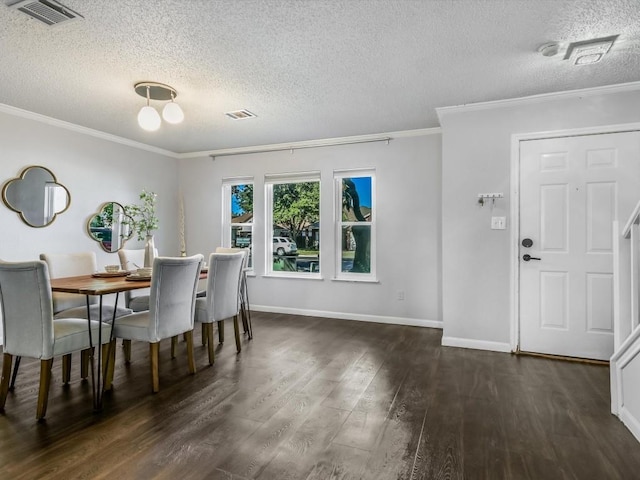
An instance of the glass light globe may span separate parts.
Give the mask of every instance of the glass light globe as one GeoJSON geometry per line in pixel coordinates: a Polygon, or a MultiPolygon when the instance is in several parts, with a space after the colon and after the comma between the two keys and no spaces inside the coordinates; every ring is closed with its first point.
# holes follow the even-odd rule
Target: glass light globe
{"type": "Polygon", "coordinates": [[[138,114],[138,120],[139,126],[145,130],[150,131],[154,131],[158,130],[161,124],[161,119],[159,113],[151,106],[147,105],[147,106],[142,107],[138,114]]]}
{"type": "Polygon", "coordinates": [[[169,102],[164,107],[162,115],[165,121],[172,124],[176,124],[182,122],[184,119],[184,114],[181,108],[177,103],[173,102],[169,102]]]}

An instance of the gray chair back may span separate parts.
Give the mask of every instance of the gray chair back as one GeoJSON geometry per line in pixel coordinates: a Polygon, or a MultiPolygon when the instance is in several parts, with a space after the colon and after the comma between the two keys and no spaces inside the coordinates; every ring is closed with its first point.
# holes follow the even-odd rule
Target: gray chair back
{"type": "Polygon", "coordinates": [[[212,253],[209,258],[209,263],[207,283],[207,296],[206,296],[208,320],[212,322],[226,319],[238,314],[240,309],[240,282],[243,271],[246,253],[243,251],[235,253],[212,253]]]}
{"type": "MultiPolygon", "coordinates": [[[[145,251],[144,249],[120,249],[118,253],[121,269],[126,270],[133,271],[142,266],[143,268],[145,251]]],[[[126,307],[132,308],[134,311],[147,310],[149,293],[148,289],[141,289],[137,290],[124,292],[125,303],[126,307]]],[[[155,257],[157,257],[158,253],[156,248],[155,253],[155,257]]]]}
{"type": "Polygon", "coordinates": [[[33,261],[14,263],[0,262],[0,302],[2,310],[4,347],[3,352],[17,356],[26,356],[39,359],[48,359],[53,357],[54,340],[52,298],[50,283],[47,264],[43,261],[33,261]]]}
{"type": "Polygon", "coordinates": [[[149,339],[156,342],[162,339],[171,337],[193,329],[196,292],[201,268],[204,258],[201,254],[188,257],[158,257],[154,259],[150,292],[149,319],[149,339]]]}
{"type": "MultiPolygon", "coordinates": [[[[80,253],[62,254],[40,254],[40,259],[46,262],[48,267],[50,278],[57,278],[90,275],[97,271],[97,260],[94,252],[78,252],[80,253]]],[[[57,292],[53,294],[53,308],[54,314],[72,308],[86,306],[86,299],[84,295],[57,292]]],[[[93,304],[97,302],[97,298],[91,297],[89,302],[93,304]]]]}

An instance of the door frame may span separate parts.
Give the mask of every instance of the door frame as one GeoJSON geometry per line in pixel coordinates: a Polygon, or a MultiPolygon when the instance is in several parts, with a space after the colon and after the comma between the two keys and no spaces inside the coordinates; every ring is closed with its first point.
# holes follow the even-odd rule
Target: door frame
{"type": "MultiPolygon", "coordinates": [[[[519,189],[520,173],[520,142],[525,141],[551,139],[556,138],[631,132],[640,131],[640,122],[630,123],[548,131],[515,134],[511,134],[511,167],[510,190],[510,267],[510,289],[511,295],[510,310],[511,314],[510,329],[510,345],[512,353],[520,350],[520,320],[519,316],[520,298],[519,280],[520,272],[519,244],[520,234],[520,193],[519,189]]],[[[626,219],[618,219],[623,225],[626,219]]],[[[615,323],[614,325],[614,337],[615,335],[615,323]]]]}

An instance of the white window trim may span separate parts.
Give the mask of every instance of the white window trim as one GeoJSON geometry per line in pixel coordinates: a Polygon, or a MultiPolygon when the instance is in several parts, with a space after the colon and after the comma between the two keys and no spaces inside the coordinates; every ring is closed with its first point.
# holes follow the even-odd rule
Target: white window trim
{"type": "Polygon", "coordinates": [[[362,168],[364,169],[334,170],[334,208],[335,252],[335,275],[332,280],[337,281],[360,282],[377,283],[377,249],[376,220],[377,213],[376,188],[376,172],[374,168],[362,168]],[[371,239],[370,248],[371,264],[369,273],[360,273],[342,272],[342,227],[350,225],[370,225],[371,229],[371,239]],[[353,178],[356,177],[371,177],[371,218],[370,222],[342,222],[342,180],[345,178],[353,178]]]}
{"type": "MultiPolygon", "coordinates": [[[[230,178],[223,178],[222,183],[222,211],[221,246],[227,248],[231,248],[232,217],[231,192],[231,187],[238,185],[254,185],[254,206],[255,204],[255,186],[254,177],[234,177],[230,178]]],[[[254,240],[255,208],[253,209],[254,221],[250,223],[241,223],[233,224],[233,226],[244,227],[251,227],[251,237],[252,239],[251,248],[254,248],[254,240]]],[[[250,269],[246,273],[253,274],[255,267],[255,255],[250,269]]]]}
{"type": "MultiPolygon", "coordinates": [[[[272,240],[273,234],[273,185],[291,183],[318,182],[320,186],[320,196],[321,194],[321,176],[319,171],[312,171],[310,172],[303,172],[272,174],[265,175],[264,185],[265,189],[265,266],[263,277],[304,279],[319,280],[323,280],[322,271],[316,273],[304,272],[293,272],[289,271],[283,272],[273,271],[273,244],[272,240]]],[[[322,255],[322,240],[320,246],[320,258],[322,255]]],[[[320,208],[321,206],[321,197],[320,199],[320,208]]]]}

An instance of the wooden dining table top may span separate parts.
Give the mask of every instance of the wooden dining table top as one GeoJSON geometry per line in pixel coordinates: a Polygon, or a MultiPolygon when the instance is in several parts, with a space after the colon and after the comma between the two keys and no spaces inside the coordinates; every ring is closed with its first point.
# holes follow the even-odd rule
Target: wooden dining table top
{"type": "MultiPolygon", "coordinates": [[[[88,295],[103,295],[140,289],[150,287],[151,283],[151,279],[146,280],[127,280],[127,276],[109,277],[95,277],[91,275],[81,275],[83,276],[63,277],[50,280],[52,292],[58,292],[88,295]]],[[[207,279],[207,272],[200,272],[200,279],[207,279]]]]}

